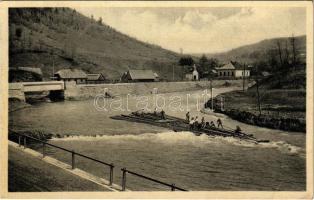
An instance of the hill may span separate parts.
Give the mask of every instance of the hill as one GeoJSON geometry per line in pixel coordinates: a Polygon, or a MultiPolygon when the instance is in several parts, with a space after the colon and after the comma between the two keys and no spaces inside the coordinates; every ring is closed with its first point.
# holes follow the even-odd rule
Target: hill
{"type": "MultiPolygon", "coordinates": [[[[47,79],[56,71],[63,68],[77,68],[82,69],[90,73],[102,73],[110,79],[119,79],[122,73],[129,69],[152,69],[166,79],[172,79],[172,66],[177,64],[179,59],[179,55],[171,51],[162,48],[158,46],[142,42],[123,34],[104,24],[101,19],[97,21],[93,18],[89,18],[69,8],[9,8],[9,49],[10,53],[9,64],[10,68],[19,67],[41,67],[43,72],[44,78],[47,79]]],[[[175,78],[179,78],[181,68],[175,67],[175,78]]]]}
{"type": "MultiPolygon", "coordinates": [[[[278,38],[266,39],[256,43],[239,47],[223,53],[205,54],[208,58],[215,58],[223,62],[226,62],[232,60],[236,60],[239,62],[252,63],[262,61],[268,61],[271,54],[277,54],[278,50],[278,41],[281,47],[283,56],[286,56],[286,48],[290,53],[291,57],[291,46],[290,42],[292,37],[281,37],[283,38],[278,38]]],[[[298,36],[294,38],[297,52],[301,60],[305,61],[306,49],[306,36],[298,36]]],[[[201,54],[196,55],[201,57],[201,54]]]]}

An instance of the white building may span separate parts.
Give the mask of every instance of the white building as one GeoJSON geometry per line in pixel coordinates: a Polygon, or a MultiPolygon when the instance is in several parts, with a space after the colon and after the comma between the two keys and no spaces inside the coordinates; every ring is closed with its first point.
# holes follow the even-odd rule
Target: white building
{"type": "Polygon", "coordinates": [[[250,75],[250,70],[249,68],[245,68],[244,70],[244,66],[236,62],[230,62],[218,68],[216,68],[217,72],[217,76],[221,78],[236,78],[249,77],[250,75]]]}
{"type": "Polygon", "coordinates": [[[199,74],[196,68],[196,67],[195,63],[193,67],[194,69],[191,73],[187,73],[186,75],[186,79],[192,81],[198,81],[199,79],[199,74]]]}

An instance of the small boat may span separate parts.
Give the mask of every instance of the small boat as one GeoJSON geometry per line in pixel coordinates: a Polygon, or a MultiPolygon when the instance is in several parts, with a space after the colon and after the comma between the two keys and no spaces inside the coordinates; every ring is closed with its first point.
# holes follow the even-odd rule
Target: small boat
{"type": "Polygon", "coordinates": [[[259,143],[266,143],[270,140],[259,140],[251,134],[247,134],[242,132],[236,132],[232,130],[229,130],[221,128],[211,127],[195,129],[190,130],[188,122],[184,119],[172,116],[166,115],[165,114],[163,119],[159,113],[132,112],[131,114],[127,115],[120,115],[110,117],[116,120],[124,120],[128,121],[148,124],[165,128],[167,128],[176,132],[185,131],[189,131],[193,133],[198,136],[202,134],[205,134],[209,136],[213,136],[232,137],[251,142],[258,144],[259,143]]]}

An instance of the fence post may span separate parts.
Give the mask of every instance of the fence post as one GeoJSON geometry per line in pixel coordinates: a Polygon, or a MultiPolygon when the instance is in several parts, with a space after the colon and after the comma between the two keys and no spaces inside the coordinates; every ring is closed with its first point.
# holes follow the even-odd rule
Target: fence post
{"type": "Polygon", "coordinates": [[[125,191],[126,185],[126,168],[123,168],[121,169],[123,173],[122,174],[122,185],[121,183],[122,187],[122,191],[125,191]]]}
{"type": "Polygon", "coordinates": [[[43,142],[42,150],[43,158],[45,157],[45,143],[43,142]]]}
{"type": "Polygon", "coordinates": [[[24,150],[26,147],[26,137],[24,137],[24,150]]]}
{"type": "Polygon", "coordinates": [[[75,169],[75,153],[72,149],[72,169],[75,169]]]}
{"type": "Polygon", "coordinates": [[[18,139],[19,148],[21,145],[21,136],[19,134],[18,139]]]}
{"type": "Polygon", "coordinates": [[[171,191],[175,191],[175,184],[172,184],[171,187],[171,191]]]}
{"type": "Polygon", "coordinates": [[[111,163],[110,168],[110,174],[109,185],[112,185],[113,183],[113,171],[114,167],[113,163],[111,163]]]}

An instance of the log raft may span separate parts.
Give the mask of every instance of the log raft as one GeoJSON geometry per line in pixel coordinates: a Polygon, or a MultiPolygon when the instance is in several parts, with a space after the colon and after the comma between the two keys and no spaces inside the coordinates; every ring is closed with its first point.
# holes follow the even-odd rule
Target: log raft
{"type": "Polygon", "coordinates": [[[116,120],[123,120],[132,122],[143,123],[152,125],[160,127],[167,128],[176,132],[187,131],[193,132],[197,136],[204,134],[211,136],[232,137],[251,142],[258,144],[258,143],[262,143],[269,142],[269,140],[259,140],[251,134],[244,133],[242,132],[238,132],[221,128],[211,127],[193,128],[192,130],[189,126],[189,123],[185,120],[181,118],[176,117],[167,115],[163,118],[157,113],[144,113],[134,112],[128,115],[120,115],[110,117],[116,120]]]}

